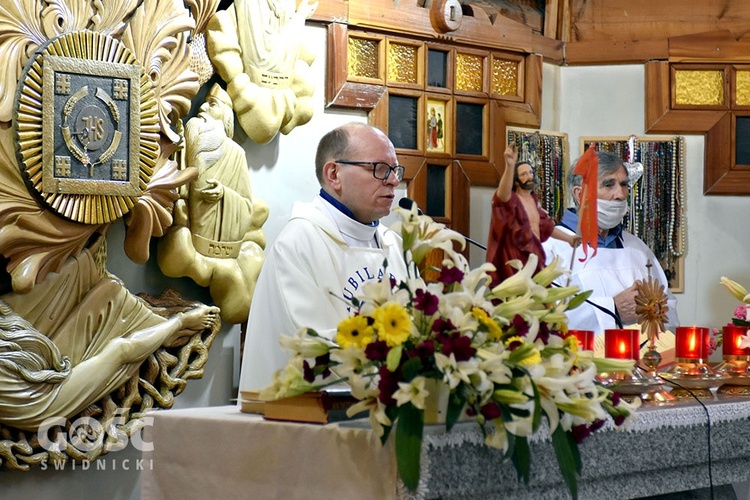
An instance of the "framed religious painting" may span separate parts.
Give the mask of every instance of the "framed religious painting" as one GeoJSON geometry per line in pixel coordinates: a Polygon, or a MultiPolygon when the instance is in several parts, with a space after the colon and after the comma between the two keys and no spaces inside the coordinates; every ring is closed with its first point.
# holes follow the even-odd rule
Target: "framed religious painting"
{"type": "Polygon", "coordinates": [[[453,113],[449,96],[439,96],[427,96],[425,100],[425,132],[424,136],[425,144],[425,152],[429,155],[450,155],[452,152],[453,113]]]}
{"type": "Polygon", "coordinates": [[[684,292],[684,259],[687,248],[685,157],[684,137],[678,136],[633,136],[627,137],[581,137],[581,152],[593,146],[597,151],[609,151],[616,154],[626,163],[642,167],[642,175],[631,187],[628,201],[629,211],[624,220],[625,229],[639,238],[651,249],[663,268],[673,293],[684,292]]]}

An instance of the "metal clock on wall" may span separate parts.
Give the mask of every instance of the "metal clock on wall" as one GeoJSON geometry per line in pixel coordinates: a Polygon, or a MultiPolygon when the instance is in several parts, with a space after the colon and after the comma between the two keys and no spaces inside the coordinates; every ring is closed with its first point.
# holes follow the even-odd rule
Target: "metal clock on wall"
{"type": "Polygon", "coordinates": [[[136,202],[150,180],[159,151],[156,101],[148,79],[137,60],[121,42],[106,35],[89,31],[78,31],[56,38],[40,49],[28,63],[19,85],[14,124],[17,140],[17,154],[21,168],[30,186],[48,207],[64,217],[86,224],[99,224],[111,222],[125,215],[136,202]]]}

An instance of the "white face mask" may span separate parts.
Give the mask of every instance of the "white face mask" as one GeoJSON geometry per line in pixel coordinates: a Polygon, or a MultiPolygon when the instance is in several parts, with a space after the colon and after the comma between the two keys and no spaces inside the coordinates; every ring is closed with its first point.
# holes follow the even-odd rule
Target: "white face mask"
{"type": "Polygon", "coordinates": [[[627,212],[628,208],[626,201],[614,201],[598,199],[597,202],[597,207],[598,223],[599,229],[612,229],[620,223],[627,212]]]}

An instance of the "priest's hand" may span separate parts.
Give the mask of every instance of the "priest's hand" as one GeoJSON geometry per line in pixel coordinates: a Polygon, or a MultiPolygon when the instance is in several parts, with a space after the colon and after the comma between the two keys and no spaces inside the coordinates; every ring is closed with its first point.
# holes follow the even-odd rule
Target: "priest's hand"
{"type": "Polygon", "coordinates": [[[640,280],[636,280],[636,282],[628,288],[616,295],[613,299],[621,320],[623,324],[631,324],[637,322],[637,315],[635,311],[636,306],[635,302],[635,298],[638,292],[637,288],[640,284],[640,280]]]}

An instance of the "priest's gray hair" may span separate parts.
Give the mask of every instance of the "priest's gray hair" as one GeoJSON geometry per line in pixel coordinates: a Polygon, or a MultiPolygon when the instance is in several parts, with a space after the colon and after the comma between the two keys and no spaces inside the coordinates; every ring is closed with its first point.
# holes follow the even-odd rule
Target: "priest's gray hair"
{"type": "MultiPolygon", "coordinates": [[[[628,172],[623,160],[617,155],[611,152],[605,151],[597,151],[598,167],[598,175],[600,178],[612,174],[621,168],[625,170],[627,175],[628,172]]],[[[578,174],[574,174],[575,167],[580,158],[570,167],[567,176],[567,182],[568,192],[572,194],[573,187],[581,186],[583,176],[578,174]]],[[[577,204],[574,196],[573,201],[577,204]]]]}

